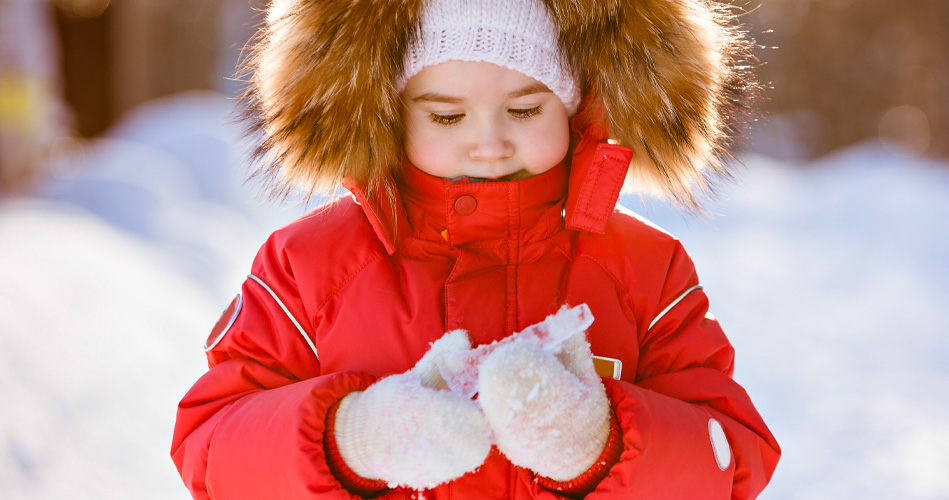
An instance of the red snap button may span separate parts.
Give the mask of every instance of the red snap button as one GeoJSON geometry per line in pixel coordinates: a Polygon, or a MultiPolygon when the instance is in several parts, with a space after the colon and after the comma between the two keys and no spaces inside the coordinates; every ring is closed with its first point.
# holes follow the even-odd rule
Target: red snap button
{"type": "Polygon", "coordinates": [[[468,215],[474,212],[477,206],[477,201],[472,195],[462,195],[457,198],[454,203],[454,210],[461,215],[468,215]]]}

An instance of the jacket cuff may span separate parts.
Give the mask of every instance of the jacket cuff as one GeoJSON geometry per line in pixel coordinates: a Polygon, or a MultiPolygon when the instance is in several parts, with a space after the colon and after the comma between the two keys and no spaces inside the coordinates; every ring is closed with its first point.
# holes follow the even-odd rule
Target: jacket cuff
{"type": "Polygon", "coordinates": [[[546,489],[557,492],[565,496],[580,498],[592,492],[602,480],[606,478],[611,468],[618,463],[624,448],[622,430],[615,415],[611,411],[610,430],[604,450],[591,467],[585,472],[576,478],[568,481],[557,481],[541,476],[536,477],[538,484],[546,489]]]}
{"type": "Polygon", "coordinates": [[[336,413],[341,400],[339,398],[328,410],[325,424],[324,445],[324,453],[330,470],[340,484],[350,492],[361,497],[370,497],[378,495],[388,488],[387,482],[380,480],[375,480],[364,478],[353,472],[343,459],[339,451],[335,434],[335,425],[336,413]]]}

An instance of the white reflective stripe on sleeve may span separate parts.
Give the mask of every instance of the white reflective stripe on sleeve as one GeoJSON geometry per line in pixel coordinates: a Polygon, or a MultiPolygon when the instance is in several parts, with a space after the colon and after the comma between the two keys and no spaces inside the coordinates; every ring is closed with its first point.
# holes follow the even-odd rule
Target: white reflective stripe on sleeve
{"type": "Polygon", "coordinates": [[[269,293],[291,321],[312,351],[319,362],[318,351],[307,333],[278,296],[268,285],[255,275],[249,274],[247,277],[257,283],[269,293]]]}
{"type": "Polygon", "coordinates": [[[653,320],[650,325],[648,329],[652,329],[662,317],[666,314],[681,301],[692,292],[699,289],[703,289],[702,285],[695,285],[687,290],[677,298],[658,314],[653,320]]]}

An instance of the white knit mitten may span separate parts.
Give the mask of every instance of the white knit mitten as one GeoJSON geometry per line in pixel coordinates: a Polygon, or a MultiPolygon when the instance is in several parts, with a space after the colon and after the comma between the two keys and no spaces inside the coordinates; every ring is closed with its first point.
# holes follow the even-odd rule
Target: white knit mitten
{"type": "Polygon", "coordinates": [[[479,402],[493,431],[497,447],[513,463],[556,481],[567,481],[577,478],[591,467],[605,448],[610,429],[611,410],[604,387],[594,369],[590,348],[584,333],[578,333],[565,342],[559,355],[544,352],[534,342],[520,339],[497,349],[484,360],[479,373],[479,402]]]}
{"type": "Polygon", "coordinates": [[[340,454],[348,467],[362,478],[386,481],[391,486],[406,486],[416,489],[427,489],[459,477],[481,465],[491,450],[490,430],[479,407],[473,401],[443,389],[447,387],[436,366],[437,359],[444,354],[470,348],[470,341],[463,330],[448,333],[433,344],[429,352],[409,371],[382,379],[362,392],[354,392],[341,400],[335,416],[335,438],[340,454]]]}

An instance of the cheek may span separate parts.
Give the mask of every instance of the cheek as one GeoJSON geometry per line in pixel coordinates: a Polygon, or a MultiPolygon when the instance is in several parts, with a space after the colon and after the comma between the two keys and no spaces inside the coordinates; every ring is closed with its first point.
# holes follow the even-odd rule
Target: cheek
{"type": "Polygon", "coordinates": [[[445,141],[429,131],[424,127],[414,127],[410,125],[406,131],[405,149],[408,160],[415,166],[424,172],[438,176],[444,176],[445,165],[450,164],[451,153],[450,148],[444,147],[445,141]]]}
{"type": "Polygon", "coordinates": [[[530,140],[530,158],[529,162],[532,168],[528,169],[532,173],[541,173],[559,164],[565,157],[569,148],[569,129],[566,123],[557,122],[536,133],[530,140]]]}

